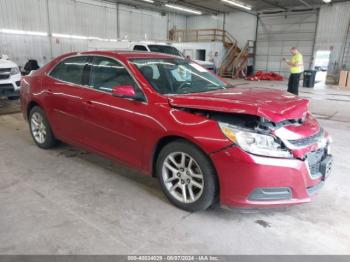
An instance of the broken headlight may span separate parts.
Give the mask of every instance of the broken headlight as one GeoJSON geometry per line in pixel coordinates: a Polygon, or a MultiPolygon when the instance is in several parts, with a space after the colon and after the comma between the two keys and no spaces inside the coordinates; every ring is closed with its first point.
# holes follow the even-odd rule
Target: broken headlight
{"type": "Polygon", "coordinates": [[[252,154],[264,156],[275,157],[288,158],[293,157],[291,153],[288,149],[284,148],[282,144],[278,139],[273,136],[264,134],[260,134],[256,132],[239,128],[226,123],[219,122],[219,126],[226,137],[236,144],[245,151],[252,154]]]}

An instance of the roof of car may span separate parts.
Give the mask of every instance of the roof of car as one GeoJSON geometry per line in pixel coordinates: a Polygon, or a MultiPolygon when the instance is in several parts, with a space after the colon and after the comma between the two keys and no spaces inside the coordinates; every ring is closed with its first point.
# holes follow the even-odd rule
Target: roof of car
{"type": "Polygon", "coordinates": [[[80,54],[92,54],[99,55],[114,55],[121,56],[127,59],[140,58],[180,58],[177,56],[162,53],[148,52],[144,51],[140,51],[120,50],[112,50],[110,51],[95,51],[81,52],[80,54]]]}

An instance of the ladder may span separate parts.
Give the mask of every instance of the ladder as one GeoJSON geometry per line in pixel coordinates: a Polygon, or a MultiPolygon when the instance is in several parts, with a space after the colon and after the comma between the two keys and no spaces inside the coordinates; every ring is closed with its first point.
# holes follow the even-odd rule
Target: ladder
{"type": "Polygon", "coordinates": [[[247,69],[248,65],[254,66],[255,62],[256,42],[252,40],[248,40],[246,44],[242,50],[236,45],[232,46],[228,51],[223,61],[219,72],[220,76],[234,79],[243,77],[243,78],[247,76],[247,69]]]}
{"type": "Polygon", "coordinates": [[[256,42],[252,40],[248,40],[246,44],[242,50],[238,45],[238,42],[230,33],[225,30],[221,29],[192,29],[178,30],[174,29],[169,32],[169,40],[179,42],[206,42],[219,41],[223,43],[227,51],[224,57],[219,70],[219,75],[223,77],[231,78],[235,78],[244,77],[247,75],[247,67],[249,63],[254,67],[255,60],[256,46],[256,42]]]}

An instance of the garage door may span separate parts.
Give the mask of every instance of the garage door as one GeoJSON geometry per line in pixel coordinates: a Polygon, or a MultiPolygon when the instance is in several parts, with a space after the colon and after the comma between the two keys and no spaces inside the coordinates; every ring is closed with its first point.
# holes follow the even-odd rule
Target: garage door
{"type": "Polygon", "coordinates": [[[350,23],[349,26],[345,42],[344,51],[342,61],[342,65],[343,69],[350,70],[350,23]]]}
{"type": "Polygon", "coordinates": [[[289,51],[291,47],[295,46],[301,51],[304,56],[304,61],[305,69],[309,69],[312,61],[315,38],[317,27],[317,22],[318,18],[317,11],[312,12],[283,15],[279,14],[271,15],[262,15],[259,21],[257,39],[256,64],[256,70],[272,71],[277,72],[285,76],[289,75],[289,69],[282,60],[285,56],[287,59],[290,55],[289,51]]]}

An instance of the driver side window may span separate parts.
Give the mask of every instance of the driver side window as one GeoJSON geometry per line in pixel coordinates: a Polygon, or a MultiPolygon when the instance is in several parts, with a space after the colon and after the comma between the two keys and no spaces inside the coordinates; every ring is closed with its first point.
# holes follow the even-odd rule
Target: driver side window
{"type": "Polygon", "coordinates": [[[119,86],[124,86],[129,85],[133,86],[136,91],[137,86],[134,80],[130,75],[123,65],[115,60],[105,57],[94,57],[92,67],[91,77],[90,84],[93,88],[98,90],[108,92],[112,92],[113,88],[119,86]]]}

